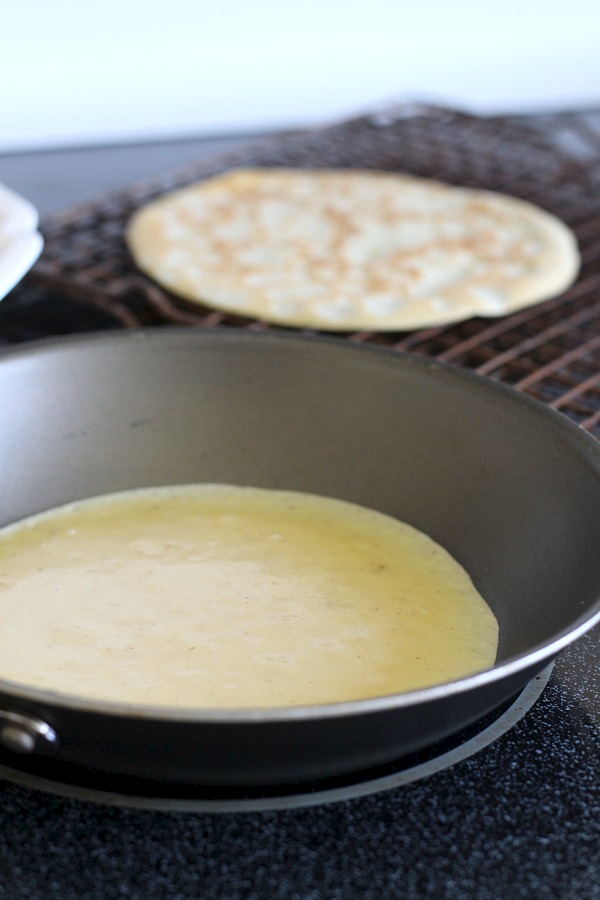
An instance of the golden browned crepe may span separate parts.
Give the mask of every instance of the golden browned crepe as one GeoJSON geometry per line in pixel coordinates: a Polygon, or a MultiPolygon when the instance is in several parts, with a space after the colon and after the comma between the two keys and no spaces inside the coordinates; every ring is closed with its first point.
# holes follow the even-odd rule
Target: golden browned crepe
{"type": "Polygon", "coordinates": [[[501,316],[561,293],[575,280],[580,263],[574,235],[560,220],[530,203],[494,192],[461,188],[407,175],[356,170],[237,169],[164,196],[139,210],[128,224],[127,241],[138,267],[177,296],[215,308],[285,325],[331,330],[406,330],[458,321],[473,316],[501,316]]]}

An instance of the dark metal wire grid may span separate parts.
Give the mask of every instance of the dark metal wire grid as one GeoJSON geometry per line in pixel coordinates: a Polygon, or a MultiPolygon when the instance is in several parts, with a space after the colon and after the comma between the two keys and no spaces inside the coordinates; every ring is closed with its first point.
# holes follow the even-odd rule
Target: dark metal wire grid
{"type": "Polygon", "coordinates": [[[509,384],[566,414],[582,427],[600,438],[600,134],[583,115],[567,114],[541,118],[536,128],[515,118],[480,118],[440,108],[403,106],[300,135],[277,137],[176,171],[55,216],[42,223],[46,244],[43,255],[25,281],[92,305],[112,317],[116,325],[131,328],[177,324],[211,327],[222,325],[260,330],[272,327],[267,324],[184,303],[150,281],[135,268],[124,242],[124,229],[133,210],[163,192],[238,166],[360,167],[413,173],[457,184],[503,191],[534,202],[560,217],[576,231],[583,262],[579,279],[566,294],[529,309],[498,319],[474,318],[452,326],[397,333],[339,333],[340,339],[377,344],[434,357],[509,384]]]}

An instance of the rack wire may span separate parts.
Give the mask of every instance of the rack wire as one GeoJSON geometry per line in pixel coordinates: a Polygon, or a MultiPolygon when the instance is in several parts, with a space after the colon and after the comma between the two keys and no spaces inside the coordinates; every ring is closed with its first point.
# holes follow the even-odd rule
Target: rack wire
{"type": "Polygon", "coordinates": [[[270,329],[270,324],[185,303],[137,271],[123,238],[128,219],[137,208],[160,194],[238,166],[344,167],[407,172],[456,184],[500,191],[534,202],[563,219],[575,232],[583,259],[578,281],[564,295],[499,319],[474,318],[451,326],[396,333],[340,332],[338,338],[360,343],[374,343],[435,358],[505,382],[562,412],[592,434],[600,437],[600,144],[600,132],[585,114],[567,113],[539,118],[534,125],[517,117],[478,117],[438,107],[404,105],[307,132],[249,143],[238,150],[201,161],[48,218],[41,225],[46,244],[43,254],[24,284],[53,291],[104,313],[115,327],[137,328],[176,325],[270,329]]]}

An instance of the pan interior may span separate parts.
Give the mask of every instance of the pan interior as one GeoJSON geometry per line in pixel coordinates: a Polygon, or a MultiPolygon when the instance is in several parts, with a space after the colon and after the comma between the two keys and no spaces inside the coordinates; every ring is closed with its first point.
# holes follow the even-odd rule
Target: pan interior
{"type": "Polygon", "coordinates": [[[481,378],[424,359],[335,341],[284,335],[197,331],[189,328],[66,341],[6,355],[0,366],[0,451],[4,476],[0,507],[3,524],[70,501],[129,488],[208,481],[304,491],[348,500],[403,519],[437,540],[466,568],[500,622],[499,663],[519,656],[564,634],[595,612],[600,592],[600,463],[596,443],[557,415],[481,378]]]}

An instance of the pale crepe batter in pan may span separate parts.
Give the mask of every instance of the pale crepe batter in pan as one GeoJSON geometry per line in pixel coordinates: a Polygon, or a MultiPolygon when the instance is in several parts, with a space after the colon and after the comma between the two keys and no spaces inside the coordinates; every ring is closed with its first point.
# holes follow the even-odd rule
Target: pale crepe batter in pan
{"type": "Polygon", "coordinates": [[[499,630],[494,616],[462,567],[443,548],[417,530],[386,515],[347,502],[303,493],[221,485],[199,485],[134,491],[83,501],[0,530],[0,678],[38,689],[123,703],[195,708],[282,707],[372,698],[453,680],[494,665],[499,630]]]}

